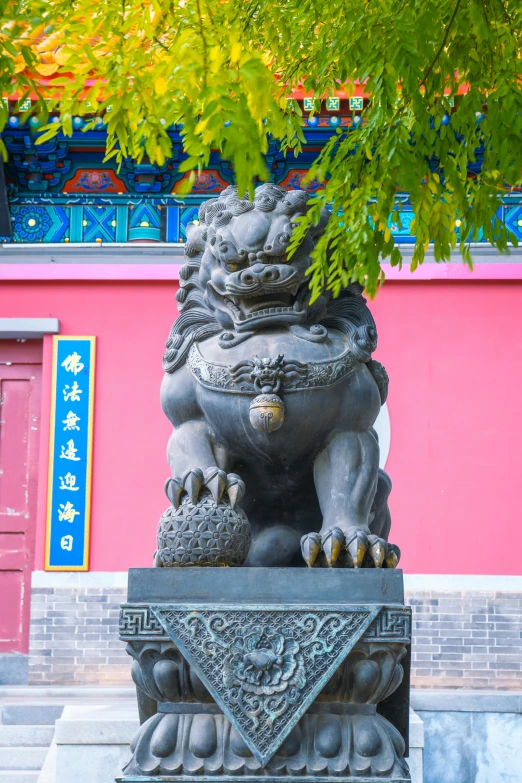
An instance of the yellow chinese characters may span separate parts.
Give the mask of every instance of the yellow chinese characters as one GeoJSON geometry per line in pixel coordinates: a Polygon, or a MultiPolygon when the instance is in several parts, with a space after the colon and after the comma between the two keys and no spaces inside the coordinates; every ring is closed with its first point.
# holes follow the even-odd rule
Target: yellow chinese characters
{"type": "Polygon", "coordinates": [[[80,489],[76,484],[76,476],[68,472],[65,477],[59,476],[61,484],[59,488],[62,490],[77,491],[80,489]]]}
{"type": "Polygon", "coordinates": [[[78,450],[75,446],[73,438],[67,442],[67,448],[62,444],[61,449],[60,458],[65,459],[72,461],[79,461],[82,459],[76,455],[78,450]]]}
{"type": "Polygon", "coordinates": [[[76,376],[82,370],[83,370],[85,365],[81,361],[81,356],[76,351],[71,354],[67,356],[61,365],[66,371],[71,372],[76,376]]]}
{"type": "Polygon", "coordinates": [[[65,425],[63,429],[66,430],[81,430],[77,423],[81,419],[74,412],[70,411],[67,414],[66,419],[62,420],[62,423],[65,425]]]}
{"type": "Polygon", "coordinates": [[[61,538],[61,543],[60,541],[61,548],[67,551],[71,551],[72,550],[73,542],[74,541],[73,536],[69,535],[66,535],[61,538]]]}
{"type": "Polygon", "coordinates": [[[65,384],[63,391],[63,397],[65,402],[70,401],[80,401],[80,397],[79,395],[83,393],[79,386],[77,381],[75,380],[72,385],[72,387],[67,384],[65,384]]]}
{"type": "Polygon", "coordinates": [[[75,522],[75,516],[81,513],[75,509],[73,504],[68,500],[67,503],[59,505],[58,514],[59,521],[63,521],[71,523],[75,522]]]}

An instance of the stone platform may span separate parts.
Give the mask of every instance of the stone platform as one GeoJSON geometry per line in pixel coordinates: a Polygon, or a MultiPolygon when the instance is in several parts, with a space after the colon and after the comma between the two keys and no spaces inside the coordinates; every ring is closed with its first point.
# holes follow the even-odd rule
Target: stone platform
{"type": "Polygon", "coordinates": [[[120,639],[128,643],[142,724],[133,744],[133,758],[120,781],[183,780],[188,774],[196,779],[228,780],[230,776],[249,779],[257,776],[304,781],[312,777],[343,781],[385,779],[399,783],[410,780],[407,762],[411,612],[404,604],[402,572],[388,569],[171,568],[130,570],[128,602],[121,607],[120,639]]]}

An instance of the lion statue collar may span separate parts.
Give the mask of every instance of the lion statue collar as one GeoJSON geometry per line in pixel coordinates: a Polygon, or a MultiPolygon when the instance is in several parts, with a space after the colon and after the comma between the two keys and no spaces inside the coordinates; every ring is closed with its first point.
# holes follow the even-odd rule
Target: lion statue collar
{"type": "Polygon", "coordinates": [[[306,389],[324,388],[334,384],[353,373],[361,361],[350,345],[341,355],[322,361],[305,363],[291,359],[287,360],[282,353],[275,358],[253,356],[251,360],[246,360],[233,366],[212,362],[204,358],[197,344],[193,344],[189,351],[187,362],[188,367],[199,383],[208,388],[226,392],[253,395],[261,393],[295,392],[306,389]]]}

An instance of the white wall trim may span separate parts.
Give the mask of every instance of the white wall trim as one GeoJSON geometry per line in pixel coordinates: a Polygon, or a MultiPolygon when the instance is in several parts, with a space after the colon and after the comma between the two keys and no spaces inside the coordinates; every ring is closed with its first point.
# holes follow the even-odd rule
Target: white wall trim
{"type": "Polygon", "coordinates": [[[32,588],[63,587],[84,587],[88,588],[107,587],[127,588],[127,572],[55,572],[35,571],[32,575],[32,588]]]}
{"type": "Polygon", "coordinates": [[[516,575],[475,575],[443,574],[404,574],[404,581],[405,591],[461,591],[484,592],[522,592],[522,576],[516,575]]]}
{"type": "MultiPolygon", "coordinates": [[[[405,591],[446,591],[450,592],[459,591],[482,592],[522,592],[522,576],[486,575],[456,575],[404,574],[405,591]]],[[[53,572],[35,571],[32,575],[32,588],[59,587],[110,587],[127,588],[127,572],[53,572]]]]}

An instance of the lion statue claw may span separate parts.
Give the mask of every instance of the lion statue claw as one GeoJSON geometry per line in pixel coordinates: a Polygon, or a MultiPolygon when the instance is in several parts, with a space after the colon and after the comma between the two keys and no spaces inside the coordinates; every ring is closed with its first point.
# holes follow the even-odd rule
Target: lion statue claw
{"type": "Polygon", "coordinates": [[[161,396],[163,409],[174,427],[167,450],[172,475],[165,488],[171,504],[160,521],[155,565],[220,565],[396,568],[400,550],[388,542],[390,523],[388,504],[391,482],[379,465],[379,446],[374,423],[387,394],[388,378],[384,367],[371,358],[378,342],[375,324],[358,283],[347,286],[335,300],[326,290],[310,305],[306,272],[310,264],[310,255],[329,218],[326,209],[290,258],[288,252],[295,221],[307,211],[308,194],[267,184],[256,188],[254,199],[240,198],[232,186],[200,207],[199,224],[190,226],[177,297],[180,313],[167,340],[161,396]]]}

